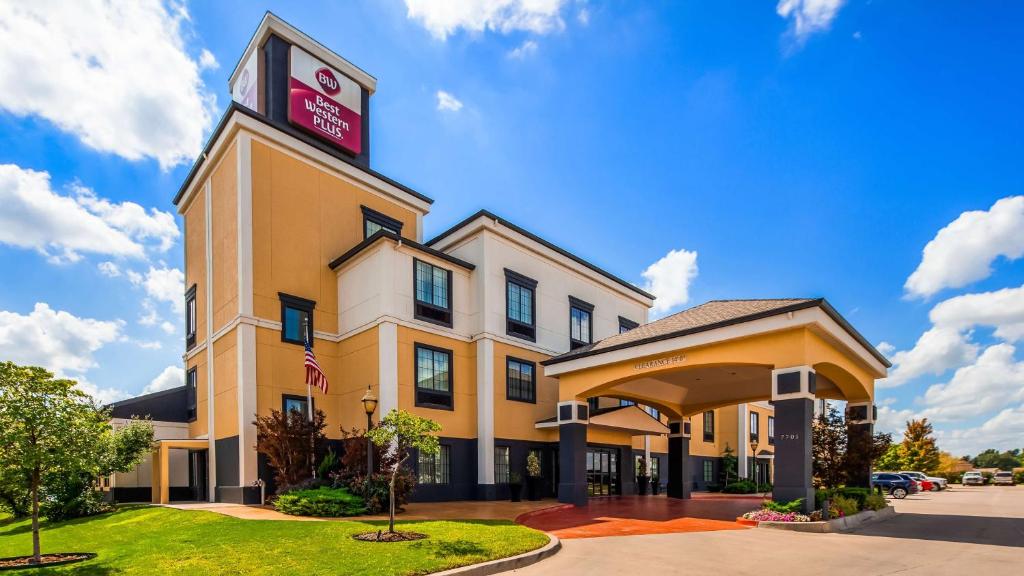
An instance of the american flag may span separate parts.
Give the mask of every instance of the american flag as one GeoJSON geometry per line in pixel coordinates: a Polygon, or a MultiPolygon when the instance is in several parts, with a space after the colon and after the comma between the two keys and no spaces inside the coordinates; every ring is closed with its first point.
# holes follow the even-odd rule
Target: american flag
{"type": "Polygon", "coordinates": [[[306,371],[306,383],[310,386],[316,386],[326,395],[328,388],[328,380],[318,364],[309,344],[308,339],[305,344],[305,359],[304,364],[306,371]]]}

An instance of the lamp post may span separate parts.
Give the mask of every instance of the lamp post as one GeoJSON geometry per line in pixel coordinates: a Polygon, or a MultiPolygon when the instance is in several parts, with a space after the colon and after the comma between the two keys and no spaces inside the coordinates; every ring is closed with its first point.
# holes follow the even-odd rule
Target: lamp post
{"type": "Polygon", "coordinates": [[[757,470],[758,466],[757,453],[757,449],[759,444],[757,439],[752,439],[750,443],[751,444],[753,459],[753,474],[752,474],[755,486],[759,484],[757,470]]]}
{"type": "MultiPolygon", "coordinates": [[[[361,400],[367,416],[367,433],[372,427],[372,417],[378,402],[377,398],[373,393],[369,384],[367,390],[361,400]]],[[[371,476],[373,472],[372,442],[367,436],[367,477],[371,476]]]]}

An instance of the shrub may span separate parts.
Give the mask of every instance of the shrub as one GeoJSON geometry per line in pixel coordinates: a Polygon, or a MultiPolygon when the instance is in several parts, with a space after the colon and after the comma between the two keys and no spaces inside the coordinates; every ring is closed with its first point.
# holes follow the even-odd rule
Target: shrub
{"type": "Polygon", "coordinates": [[[940,477],[946,479],[948,483],[953,484],[958,484],[962,482],[963,472],[946,471],[942,472],[936,472],[933,476],[940,477]]]}
{"type": "Polygon", "coordinates": [[[58,521],[94,515],[111,510],[111,505],[104,501],[102,493],[95,488],[91,475],[82,474],[55,473],[50,475],[41,493],[40,514],[51,521],[58,521]]]}
{"type": "MultiPolygon", "coordinates": [[[[376,514],[387,510],[389,502],[389,484],[391,478],[389,474],[378,472],[368,479],[364,475],[350,479],[348,486],[350,492],[363,498],[367,513],[376,514]]],[[[395,499],[397,509],[401,509],[407,502],[415,486],[415,479],[412,472],[407,468],[403,467],[395,477],[395,499]]]]}
{"type": "Polygon", "coordinates": [[[871,490],[868,488],[856,487],[842,487],[833,491],[833,494],[842,496],[849,499],[855,500],[859,511],[865,509],[865,502],[867,497],[871,494],[871,490]]]}
{"type": "Polygon", "coordinates": [[[722,487],[720,484],[714,483],[707,483],[706,486],[707,491],[712,492],[720,492],[722,491],[722,487]]]}
{"type": "Polygon", "coordinates": [[[842,516],[850,516],[857,513],[860,509],[856,500],[836,493],[832,498],[832,505],[840,512],[842,516]]]}
{"type": "Polygon", "coordinates": [[[830,493],[827,489],[820,488],[815,491],[815,509],[819,509],[823,508],[825,500],[829,498],[830,493]]]}
{"type": "Polygon", "coordinates": [[[527,458],[527,473],[529,477],[534,478],[540,477],[542,473],[539,459],[536,454],[537,453],[531,451],[527,458]]]}
{"type": "Polygon", "coordinates": [[[1020,484],[1024,484],[1024,470],[1019,470],[1021,471],[1014,472],[1013,477],[1015,483],[1020,484]]]}
{"type": "Polygon", "coordinates": [[[765,500],[762,504],[762,509],[782,513],[800,512],[804,500],[802,497],[786,503],[780,503],[770,500],[765,500]]]}
{"type": "Polygon", "coordinates": [[[879,494],[869,494],[866,498],[864,504],[864,508],[868,510],[872,510],[876,511],[881,510],[887,507],[887,503],[885,497],[879,494]]]}
{"type": "Polygon", "coordinates": [[[752,482],[748,480],[742,480],[725,486],[722,490],[723,493],[734,494],[751,494],[757,492],[757,486],[752,482]]]}
{"type": "Polygon", "coordinates": [[[327,452],[322,459],[317,469],[317,478],[328,478],[337,468],[339,460],[333,449],[328,448],[327,452]]]}
{"type": "Polygon", "coordinates": [[[276,509],[285,514],[301,516],[334,517],[361,515],[367,512],[363,499],[358,496],[352,494],[343,488],[335,488],[321,487],[316,489],[298,490],[291,491],[277,496],[274,503],[276,509]]]}
{"type": "Polygon", "coordinates": [[[297,410],[290,410],[286,413],[272,409],[270,416],[257,416],[255,423],[257,430],[257,451],[265,455],[274,471],[275,482],[278,487],[294,486],[310,477],[315,463],[315,455],[321,453],[325,440],[324,430],[325,424],[325,414],[320,410],[315,411],[313,421],[309,420],[307,414],[297,410]]]}

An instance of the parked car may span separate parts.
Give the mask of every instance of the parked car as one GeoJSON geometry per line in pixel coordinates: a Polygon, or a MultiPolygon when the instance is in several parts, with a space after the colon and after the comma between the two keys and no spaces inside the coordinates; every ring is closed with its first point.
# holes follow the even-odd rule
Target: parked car
{"type": "Polygon", "coordinates": [[[967,485],[985,485],[985,480],[980,472],[972,471],[968,471],[970,472],[965,472],[962,478],[962,484],[966,486],[967,485]]]}
{"type": "Polygon", "coordinates": [[[993,485],[1008,485],[1012,486],[1016,484],[1015,483],[1012,472],[1008,471],[999,471],[994,474],[992,481],[993,485]]]}
{"type": "Polygon", "coordinates": [[[917,492],[916,481],[909,477],[894,473],[888,472],[879,472],[872,474],[872,485],[881,487],[885,490],[893,497],[897,499],[903,499],[909,494],[917,492]]]}
{"type": "Polygon", "coordinates": [[[927,476],[921,472],[915,471],[901,471],[898,473],[909,476],[923,483],[927,480],[932,486],[925,486],[924,490],[937,491],[947,489],[947,480],[944,478],[927,476]]]}

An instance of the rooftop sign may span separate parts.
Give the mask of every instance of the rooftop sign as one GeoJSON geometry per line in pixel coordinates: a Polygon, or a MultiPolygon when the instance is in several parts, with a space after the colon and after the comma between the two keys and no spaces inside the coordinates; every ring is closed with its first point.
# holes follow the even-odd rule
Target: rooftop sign
{"type": "Polygon", "coordinates": [[[292,46],[290,50],[288,120],[293,124],[354,154],[361,154],[362,114],[361,104],[362,100],[360,86],[350,78],[298,47],[292,46]]]}

